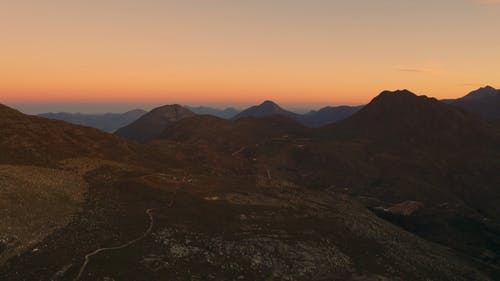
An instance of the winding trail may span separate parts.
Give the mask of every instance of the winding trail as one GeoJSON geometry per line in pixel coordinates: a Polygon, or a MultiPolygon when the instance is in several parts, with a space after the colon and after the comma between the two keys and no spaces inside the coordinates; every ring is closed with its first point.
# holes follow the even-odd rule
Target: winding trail
{"type": "MultiPolygon", "coordinates": [[[[85,260],[81,267],[77,276],[72,280],[76,281],[80,280],[91,258],[96,255],[103,252],[108,251],[113,251],[123,249],[143,239],[150,234],[153,228],[154,224],[154,219],[153,212],[155,208],[146,209],[146,213],[149,217],[150,222],[148,227],[146,231],[140,236],[126,243],[119,246],[114,247],[110,247],[100,248],[90,253],[85,256],[85,260]]],[[[170,202],[167,207],[157,208],[158,209],[169,208],[173,206],[174,200],[177,191],[175,191],[170,202]]]]}
{"type": "Polygon", "coordinates": [[[145,211],[149,215],[150,223],[148,228],[144,233],[144,234],[139,237],[128,242],[120,246],[112,247],[101,248],[94,251],[90,253],[85,256],[85,261],[82,266],[81,266],[78,274],[75,278],[74,281],[79,281],[92,257],[102,252],[106,251],[110,251],[119,250],[127,247],[141,240],[151,233],[154,223],[154,218],[152,213],[154,209],[149,209],[145,211]]]}
{"type": "Polygon", "coordinates": [[[237,155],[246,149],[247,147],[248,146],[244,146],[242,147],[238,150],[232,153],[231,155],[234,157],[241,158],[237,155]]]}

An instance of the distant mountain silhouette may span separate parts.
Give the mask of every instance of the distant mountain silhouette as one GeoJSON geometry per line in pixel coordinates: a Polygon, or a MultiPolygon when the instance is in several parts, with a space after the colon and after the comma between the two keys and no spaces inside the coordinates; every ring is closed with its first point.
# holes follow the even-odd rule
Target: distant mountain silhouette
{"type": "Polygon", "coordinates": [[[195,116],[193,112],[177,104],[172,105],[166,105],[152,110],[134,122],[124,127],[117,130],[115,134],[129,140],[140,142],[147,142],[159,136],[167,126],[167,125],[185,118],[195,116]]]}
{"type": "Polygon", "coordinates": [[[0,105],[0,152],[0,163],[17,163],[35,165],[41,164],[48,165],[59,160],[71,157],[95,157],[113,159],[122,159],[127,157],[131,152],[134,146],[114,136],[108,134],[97,129],[72,124],[58,120],[53,120],[40,117],[27,115],[3,105],[0,105]]]}
{"type": "Polygon", "coordinates": [[[319,127],[340,121],[352,115],[364,107],[362,106],[338,106],[332,107],[328,106],[330,107],[325,107],[320,109],[316,111],[312,111],[304,115],[301,119],[303,124],[309,127],[319,127]]]}
{"type": "Polygon", "coordinates": [[[201,106],[196,107],[190,106],[186,106],[184,107],[199,115],[211,115],[226,119],[230,119],[237,115],[237,114],[241,111],[234,108],[228,107],[230,108],[221,109],[209,107],[201,106]]]}
{"type": "Polygon", "coordinates": [[[271,101],[266,101],[261,104],[256,106],[253,106],[241,112],[231,119],[236,120],[245,117],[261,118],[276,115],[286,116],[308,127],[319,127],[340,121],[350,116],[363,107],[361,106],[357,106],[353,107],[349,106],[327,107],[321,109],[317,111],[312,111],[306,114],[300,114],[285,110],[277,104],[271,101]]]}
{"type": "Polygon", "coordinates": [[[472,92],[461,98],[454,100],[448,100],[447,103],[467,110],[475,113],[482,116],[487,119],[495,121],[500,121],[500,91],[490,86],[486,86],[472,92]]]}
{"type": "Polygon", "coordinates": [[[279,115],[286,116],[295,120],[299,120],[303,117],[299,114],[288,111],[282,108],[277,104],[272,101],[267,100],[259,105],[248,108],[244,110],[231,119],[235,120],[246,117],[252,117],[257,118],[266,117],[274,115],[279,115]]]}
{"type": "Polygon", "coordinates": [[[335,132],[340,135],[366,139],[378,140],[388,143],[411,143],[415,145],[421,145],[428,144],[435,145],[439,144],[454,145],[483,138],[487,131],[482,120],[462,109],[445,104],[435,99],[424,96],[418,96],[407,90],[385,91],[376,97],[366,106],[350,117],[340,122],[325,127],[323,131],[335,132]]]}
{"type": "Polygon", "coordinates": [[[477,90],[471,92],[465,96],[460,99],[462,100],[472,100],[488,98],[496,96],[500,94],[500,91],[490,86],[485,86],[487,87],[480,88],[477,90]]]}
{"type": "Polygon", "coordinates": [[[61,120],[74,124],[83,125],[96,128],[106,132],[113,132],[135,121],[147,112],[141,109],[137,109],[122,113],[91,114],[73,113],[62,112],[56,113],[47,113],[37,115],[45,118],[61,120]]]}

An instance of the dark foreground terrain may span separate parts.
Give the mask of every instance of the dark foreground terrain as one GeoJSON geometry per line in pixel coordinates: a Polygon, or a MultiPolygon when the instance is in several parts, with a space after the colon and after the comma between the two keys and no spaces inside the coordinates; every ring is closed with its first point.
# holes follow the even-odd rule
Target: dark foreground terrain
{"type": "Polygon", "coordinates": [[[245,181],[230,178],[214,182],[210,178],[196,177],[180,174],[139,174],[111,166],[103,166],[87,174],[86,179],[90,184],[87,201],[84,207],[66,227],[58,230],[25,253],[8,261],[0,272],[5,280],[263,280],[379,280],[489,280],[481,271],[481,263],[471,263],[443,247],[427,242],[376,217],[361,205],[353,202],[345,196],[297,189],[282,190],[269,188],[257,188],[245,181]],[[105,250],[89,257],[85,268],[85,256],[101,248],[119,247],[133,240],[126,248],[105,250]]]}
{"type": "Polygon", "coordinates": [[[174,121],[169,115],[178,109],[165,107],[132,126],[128,133],[131,139],[146,140],[133,134],[145,131],[141,124],[161,124],[164,128],[149,128],[151,141],[141,145],[90,128],[24,115],[6,107],[0,107],[0,215],[0,280],[499,280],[500,276],[500,174],[500,148],[496,129],[478,116],[426,97],[418,97],[406,91],[384,92],[363,109],[342,122],[313,130],[283,116],[226,120],[211,116],[191,116],[174,121]]]}

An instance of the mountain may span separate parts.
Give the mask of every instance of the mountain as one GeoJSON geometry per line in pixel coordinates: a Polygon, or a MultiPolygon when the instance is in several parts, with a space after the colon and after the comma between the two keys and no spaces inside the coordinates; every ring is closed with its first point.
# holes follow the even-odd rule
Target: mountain
{"type": "Polygon", "coordinates": [[[70,123],[92,127],[99,129],[106,132],[113,132],[135,121],[147,112],[141,109],[137,109],[122,113],[91,114],[59,112],[61,113],[49,113],[39,114],[38,116],[46,118],[53,119],[62,120],[70,123]]]}
{"type": "Polygon", "coordinates": [[[425,145],[440,145],[455,146],[466,143],[470,144],[475,140],[483,140],[488,133],[485,123],[474,115],[464,110],[441,102],[435,99],[416,95],[407,90],[385,91],[376,97],[366,106],[350,117],[338,123],[326,126],[323,131],[350,137],[375,140],[387,143],[407,143],[420,146],[425,145]]]}
{"type": "Polygon", "coordinates": [[[448,100],[447,103],[467,110],[475,113],[489,120],[497,122],[500,121],[500,91],[492,87],[488,86],[474,91],[461,98],[453,100],[448,100]]]}
{"type": "Polygon", "coordinates": [[[299,114],[295,113],[285,110],[275,103],[268,100],[259,105],[248,108],[239,113],[231,119],[235,120],[246,117],[251,117],[258,118],[265,117],[273,115],[280,115],[288,117],[295,120],[301,120],[302,116],[299,114]]]}
{"type": "Polygon", "coordinates": [[[117,130],[115,134],[129,140],[143,143],[151,140],[160,135],[167,125],[185,118],[194,116],[195,114],[191,111],[177,104],[173,105],[167,105],[156,108],[144,115],[134,122],[124,127],[117,130]]]}
{"type": "Polygon", "coordinates": [[[335,107],[325,107],[320,109],[316,111],[312,111],[308,113],[302,118],[303,124],[309,127],[319,127],[330,124],[335,123],[349,117],[364,107],[362,106],[337,106],[335,107]]]}
{"type": "MultiPolygon", "coordinates": [[[[317,189],[327,189],[338,192],[343,191],[355,196],[369,208],[382,217],[428,240],[445,245],[475,258],[497,265],[500,254],[500,191],[497,187],[500,182],[498,171],[500,164],[500,139],[491,126],[475,114],[426,96],[418,96],[406,90],[383,92],[362,109],[346,120],[317,129],[311,143],[304,142],[302,150],[279,160],[280,169],[273,168],[270,174],[278,175],[299,185],[317,189]],[[409,209],[398,213],[393,211],[402,206],[409,209]],[[469,231],[471,225],[475,225],[475,231],[469,231]]],[[[287,155],[276,151],[273,155],[287,155]]],[[[291,149],[283,145],[282,151],[291,149]]],[[[265,160],[269,163],[273,157],[265,160]]]]}
{"type": "Polygon", "coordinates": [[[477,90],[471,92],[465,96],[459,99],[464,100],[475,100],[489,98],[496,96],[500,94],[499,90],[496,89],[490,86],[485,86],[485,87],[477,89],[477,90]]]}
{"type": "Polygon", "coordinates": [[[190,106],[186,106],[184,107],[199,115],[211,115],[226,119],[230,119],[237,115],[240,111],[234,108],[229,108],[221,109],[209,107],[202,106],[194,107],[190,106]]]}
{"type": "Polygon", "coordinates": [[[317,111],[311,111],[305,114],[300,114],[285,110],[275,103],[271,101],[266,101],[261,104],[256,106],[253,106],[241,112],[232,118],[234,120],[245,117],[261,118],[276,115],[284,116],[292,119],[304,125],[305,126],[314,128],[319,127],[340,121],[350,116],[362,108],[362,106],[347,106],[325,107],[317,111]]]}
{"type": "Polygon", "coordinates": [[[131,154],[134,146],[116,137],[103,132],[97,129],[75,125],[58,120],[52,120],[40,117],[27,115],[21,113],[4,105],[0,105],[0,151],[0,163],[49,164],[59,160],[74,156],[83,157],[95,157],[111,159],[121,159],[126,157],[131,154]]]}

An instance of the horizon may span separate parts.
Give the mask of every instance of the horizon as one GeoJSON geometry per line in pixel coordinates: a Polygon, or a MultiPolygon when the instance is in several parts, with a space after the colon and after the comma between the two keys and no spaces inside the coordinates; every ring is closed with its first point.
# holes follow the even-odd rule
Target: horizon
{"type": "MultiPolygon", "coordinates": [[[[370,97],[366,102],[358,103],[331,104],[305,103],[282,103],[274,99],[267,98],[253,103],[213,103],[209,102],[205,103],[199,103],[179,102],[174,100],[170,102],[146,103],[138,103],[82,102],[62,102],[50,103],[32,102],[10,103],[3,103],[0,99],[0,104],[3,104],[27,114],[38,115],[36,114],[52,113],[94,114],[123,113],[138,109],[148,111],[164,105],[178,104],[182,106],[197,107],[207,107],[222,110],[232,108],[241,111],[252,106],[258,105],[266,101],[271,101],[292,112],[302,114],[314,110],[318,110],[325,107],[348,106],[361,106],[367,104],[380,93],[387,90],[382,90],[370,97]]],[[[460,98],[476,90],[488,87],[493,87],[490,83],[477,88],[473,89],[454,97],[447,97],[438,100],[456,99],[460,98]]],[[[407,89],[411,92],[419,96],[423,95],[428,97],[437,98],[424,93],[420,93],[407,89]]],[[[407,90],[406,88],[390,90],[389,91],[407,90]]]]}
{"type": "Polygon", "coordinates": [[[364,104],[383,89],[409,88],[416,92],[441,99],[455,98],[483,85],[500,83],[495,71],[500,62],[498,51],[500,43],[496,28],[500,23],[500,1],[463,0],[417,1],[325,1],[305,2],[297,0],[251,1],[237,1],[218,0],[208,3],[191,0],[177,1],[73,1],[51,0],[43,2],[29,0],[6,3],[0,12],[0,29],[5,39],[2,47],[0,73],[3,80],[0,89],[1,103],[29,106],[36,104],[63,104],[77,108],[78,104],[86,105],[76,111],[87,112],[94,110],[94,105],[114,103],[152,105],[171,103],[246,107],[269,98],[287,107],[314,108],[330,105],[349,105],[364,104]]]}
{"type": "MultiPolygon", "coordinates": [[[[227,103],[228,104],[196,104],[190,104],[179,102],[154,103],[132,104],[108,103],[49,103],[45,104],[39,103],[0,103],[20,111],[23,113],[34,115],[45,113],[62,113],[85,114],[91,114],[124,113],[136,109],[148,111],[161,106],[168,105],[178,104],[182,106],[195,107],[204,107],[222,110],[232,108],[241,111],[252,106],[258,105],[266,100],[263,100],[254,104],[239,104],[235,105],[227,103]]],[[[291,104],[281,103],[271,99],[266,99],[272,101],[287,110],[298,113],[304,113],[312,110],[316,110],[330,106],[358,106],[368,104],[366,103],[359,104],[317,105],[291,104]]]]}

